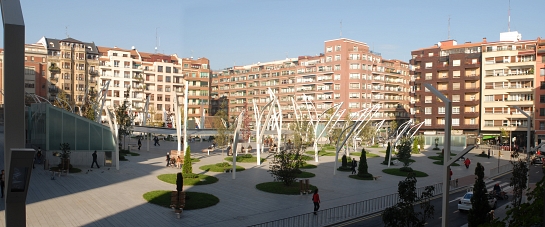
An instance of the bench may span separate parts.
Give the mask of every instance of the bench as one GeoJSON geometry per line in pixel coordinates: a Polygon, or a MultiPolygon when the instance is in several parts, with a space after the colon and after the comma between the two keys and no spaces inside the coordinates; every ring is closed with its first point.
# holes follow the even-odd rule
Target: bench
{"type": "Polygon", "coordinates": [[[380,178],[382,177],[380,176],[373,176],[373,178],[375,181],[379,179],[380,178]]]}
{"type": "Polygon", "coordinates": [[[185,207],[185,192],[180,192],[179,200],[177,201],[178,196],[177,193],[179,192],[175,191],[172,191],[171,194],[171,202],[170,206],[174,211],[176,215],[176,216],[178,220],[183,212],[183,208],[185,207]],[[179,204],[179,207],[177,207],[177,204],[179,204]],[[180,209],[177,209],[178,208],[180,209]]]}
{"type": "Polygon", "coordinates": [[[247,148],[243,149],[243,151],[246,155],[247,153],[252,151],[252,148],[247,148]]]}
{"type": "Polygon", "coordinates": [[[400,163],[400,161],[398,160],[394,160],[392,161],[393,165],[396,165],[400,163]]]}

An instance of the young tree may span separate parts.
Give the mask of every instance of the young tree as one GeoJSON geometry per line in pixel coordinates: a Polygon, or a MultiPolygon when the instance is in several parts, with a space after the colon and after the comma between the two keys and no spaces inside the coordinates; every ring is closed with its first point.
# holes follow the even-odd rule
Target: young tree
{"type": "Polygon", "coordinates": [[[391,146],[389,141],[387,145],[385,160],[382,163],[382,164],[387,165],[388,165],[389,157],[391,153],[391,146]]]}
{"type": "Polygon", "coordinates": [[[58,98],[54,100],[53,105],[54,105],[65,110],[70,112],[71,110],[71,102],[68,98],[68,96],[64,90],[59,89],[59,91],[56,97],[58,98]]]}
{"type": "Polygon", "coordinates": [[[273,177],[277,181],[283,182],[284,185],[289,186],[294,182],[295,182],[296,176],[300,171],[299,168],[302,164],[302,156],[299,151],[294,149],[290,150],[284,149],[280,149],[280,151],[275,153],[273,160],[270,165],[268,172],[270,172],[273,177]]]}
{"type": "Polygon", "coordinates": [[[341,165],[342,168],[344,169],[348,168],[347,158],[346,155],[343,155],[341,159],[342,160],[341,165]]]}
{"type": "Polygon", "coordinates": [[[510,138],[509,138],[509,132],[504,128],[500,128],[500,142],[503,143],[507,142],[508,143],[510,138]],[[507,141],[505,141],[505,138],[508,138],[507,141]]]}
{"type": "Polygon", "coordinates": [[[225,100],[221,101],[220,106],[218,110],[215,115],[215,118],[213,123],[215,128],[216,128],[218,133],[215,139],[216,142],[219,147],[227,146],[229,142],[230,132],[227,124],[228,122],[227,106],[227,102],[225,100]]]}
{"type": "Polygon", "coordinates": [[[128,101],[124,101],[122,105],[118,106],[115,111],[116,116],[117,120],[118,128],[119,139],[123,138],[125,140],[126,136],[131,134],[133,129],[131,116],[129,114],[129,108],[128,101]]]}
{"type": "Polygon", "coordinates": [[[513,188],[513,194],[512,207],[516,207],[520,206],[522,202],[523,192],[527,187],[527,174],[529,170],[528,166],[526,162],[526,161],[520,159],[517,161],[510,161],[513,165],[513,170],[511,179],[510,184],[513,188]]]}
{"type": "Polygon", "coordinates": [[[360,177],[365,178],[372,178],[373,176],[372,174],[368,173],[368,166],[366,156],[366,150],[363,148],[362,147],[360,159],[358,167],[358,171],[357,175],[360,177]]]}
{"type": "Polygon", "coordinates": [[[88,93],[86,102],[85,103],[82,107],[83,111],[83,116],[88,119],[94,121],[95,119],[95,111],[94,107],[98,105],[97,100],[97,92],[95,92],[93,88],[91,88],[88,93]]]}
{"type": "Polygon", "coordinates": [[[411,153],[411,149],[412,139],[408,138],[402,138],[399,145],[397,145],[398,152],[397,156],[400,161],[403,162],[404,166],[404,167],[408,167],[410,164],[411,153]]]}
{"type": "Polygon", "coordinates": [[[491,208],[488,202],[488,196],[486,186],[484,182],[484,168],[481,163],[477,163],[475,170],[475,174],[477,177],[473,189],[473,195],[471,199],[472,207],[469,211],[468,218],[468,227],[476,227],[487,222],[486,218],[491,209],[491,208]]]}
{"type": "Polygon", "coordinates": [[[192,170],[192,164],[191,155],[190,146],[188,145],[186,149],[186,151],[184,157],[184,161],[182,169],[182,173],[185,174],[189,174],[193,173],[192,170]]]}
{"type": "Polygon", "coordinates": [[[538,214],[543,214],[544,210],[545,181],[545,177],[538,182],[533,190],[527,189],[528,202],[520,204],[519,206],[513,206],[506,212],[507,216],[502,220],[507,222],[509,226],[542,226],[544,221],[544,216],[538,214]]]}
{"type": "Polygon", "coordinates": [[[399,202],[395,205],[384,210],[382,214],[382,220],[385,226],[392,227],[402,226],[409,227],[424,226],[426,223],[426,219],[433,218],[434,210],[434,206],[430,204],[430,200],[433,195],[434,187],[428,185],[419,197],[416,191],[416,186],[417,180],[413,173],[409,173],[405,180],[399,182],[398,187],[399,202]],[[414,208],[417,203],[420,203],[420,211],[416,212],[414,208]]]}

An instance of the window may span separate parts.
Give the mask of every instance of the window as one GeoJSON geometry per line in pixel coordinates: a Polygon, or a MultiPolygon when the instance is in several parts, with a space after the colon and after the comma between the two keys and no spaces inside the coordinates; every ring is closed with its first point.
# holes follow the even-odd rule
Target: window
{"type": "Polygon", "coordinates": [[[163,72],[163,66],[158,66],[157,69],[158,72],[163,72]]]}
{"type": "Polygon", "coordinates": [[[170,76],[166,76],[165,78],[165,82],[171,82],[171,77],[170,76]]]}
{"type": "Polygon", "coordinates": [[[335,84],[334,86],[334,90],[340,90],[340,84],[335,84]]]}
{"type": "Polygon", "coordinates": [[[488,102],[493,102],[494,100],[494,96],[492,95],[485,95],[484,99],[485,97],[485,100],[483,101],[488,102]]]}
{"type": "Polygon", "coordinates": [[[453,83],[453,90],[460,90],[460,83],[453,83]]]}
{"type": "Polygon", "coordinates": [[[326,50],[326,52],[332,52],[332,47],[327,47],[326,50]]]}
{"type": "Polygon", "coordinates": [[[349,104],[349,108],[353,109],[354,108],[359,108],[359,103],[355,102],[350,102],[349,104]]]}
{"type": "Polygon", "coordinates": [[[332,57],[331,56],[327,56],[326,58],[326,62],[331,62],[332,61],[332,57]]]}
{"type": "MultiPolygon", "coordinates": [[[[460,95],[452,95],[452,102],[460,102],[460,95]]],[[[458,84],[459,86],[459,83],[458,84]]]]}
{"type": "Polygon", "coordinates": [[[445,109],[446,111],[445,107],[438,107],[438,114],[445,114],[445,109]]]}
{"type": "Polygon", "coordinates": [[[334,99],[340,99],[341,98],[340,94],[334,94],[334,99]]]}
{"type": "Polygon", "coordinates": [[[425,119],[425,120],[424,123],[425,121],[425,126],[431,126],[431,119],[425,119]]]}
{"type": "Polygon", "coordinates": [[[353,92],[349,93],[349,98],[351,99],[355,99],[359,98],[359,93],[351,93],[353,92]]]}
{"type": "MultiPolygon", "coordinates": [[[[540,76],[545,76],[545,68],[541,68],[540,71],[540,76]]],[[[542,58],[545,59],[545,57],[542,58]]]]}
{"type": "Polygon", "coordinates": [[[452,126],[459,126],[460,125],[459,122],[460,122],[458,118],[453,118],[452,121],[452,126]]]}
{"type": "Polygon", "coordinates": [[[432,62],[426,62],[425,65],[426,70],[427,69],[431,69],[433,65],[432,62]]]}
{"type": "Polygon", "coordinates": [[[540,88],[541,90],[545,89],[545,81],[541,81],[540,84],[540,88]]]}
{"type": "Polygon", "coordinates": [[[540,103],[545,103],[545,95],[540,95],[540,103]]]}
{"type": "Polygon", "coordinates": [[[494,126],[494,121],[492,120],[485,120],[485,126],[490,127],[494,126]]]}
{"type": "Polygon", "coordinates": [[[171,67],[166,66],[168,67],[165,68],[166,72],[167,73],[171,73],[171,67]]]}
{"type": "Polygon", "coordinates": [[[341,46],[340,45],[335,47],[335,51],[340,51],[341,50],[341,46]]]}
{"type": "Polygon", "coordinates": [[[425,76],[425,80],[432,80],[433,78],[433,74],[431,73],[426,73],[425,76]]]}
{"type": "Polygon", "coordinates": [[[452,107],[452,113],[455,114],[459,114],[460,112],[460,107],[452,107]]]}
{"type": "Polygon", "coordinates": [[[425,103],[432,103],[432,96],[425,96],[425,103]]]}
{"type": "Polygon", "coordinates": [[[335,55],[335,61],[337,61],[341,60],[341,55],[335,55]]]}
{"type": "Polygon", "coordinates": [[[360,83],[350,83],[349,86],[350,89],[359,89],[360,87],[360,83]]]}
{"type": "Polygon", "coordinates": [[[201,72],[200,74],[200,78],[208,78],[209,77],[209,73],[207,72],[201,72]]]}
{"type": "Polygon", "coordinates": [[[476,123],[476,119],[475,118],[471,118],[469,122],[470,125],[475,125],[476,123]]]}
{"type": "Polygon", "coordinates": [[[432,114],[432,107],[425,107],[425,114],[432,114]]]}
{"type": "Polygon", "coordinates": [[[434,55],[434,53],[428,53],[428,57],[433,57],[434,55]]]}
{"type": "Polygon", "coordinates": [[[460,60],[453,60],[453,66],[460,66],[460,60]]]}
{"type": "Polygon", "coordinates": [[[459,78],[460,76],[460,71],[453,71],[453,77],[455,78],[459,78]]]}
{"type": "Polygon", "coordinates": [[[351,63],[349,67],[349,69],[359,69],[359,64],[357,63],[351,63]]]}
{"type": "Polygon", "coordinates": [[[545,116],[545,108],[540,108],[540,116],[545,116]]]}
{"type": "Polygon", "coordinates": [[[341,80],[341,75],[340,74],[336,74],[335,76],[334,74],[334,80],[341,80]]]}
{"type": "Polygon", "coordinates": [[[360,79],[360,74],[356,73],[350,73],[349,77],[351,78],[349,79],[360,79]]]}
{"type": "Polygon", "coordinates": [[[545,122],[544,121],[540,121],[539,124],[539,129],[541,130],[545,130],[545,122]]]}
{"type": "Polygon", "coordinates": [[[339,65],[335,65],[334,67],[334,71],[336,71],[341,70],[341,66],[339,65]]]}
{"type": "Polygon", "coordinates": [[[446,124],[445,123],[445,119],[443,118],[438,118],[437,120],[437,124],[442,125],[446,124]]]}

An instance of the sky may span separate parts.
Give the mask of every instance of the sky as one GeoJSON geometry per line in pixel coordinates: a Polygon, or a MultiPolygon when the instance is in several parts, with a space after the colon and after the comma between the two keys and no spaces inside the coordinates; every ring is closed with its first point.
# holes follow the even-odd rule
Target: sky
{"type": "MultiPolygon", "coordinates": [[[[450,21],[450,38],[462,43],[467,41],[480,42],[485,36],[488,41],[498,41],[500,32],[508,31],[508,18],[509,0],[459,0],[455,1],[437,0],[384,0],[380,1],[362,0],[313,1],[283,0],[197,0],[193,1],[163,0],[146,1],[112,0],[79,1],[67,0],[50,0],[46,1],[20,0],[26,25],[26,43],[36,43],[42,36],[61,39],[68,36],[86,42],[95,42],[96,45],[129,49],[133,46],[140,51],[155,52],[156,45],[158,53],[175,54],[181,57],[209,58],[212,69],[217,70],[229,67],[251,64],[324,53],[324,41],[342,37],[367,43],[373,51],[381,53],[383,58],[409,61],[411,50],[427,47],[449,38],[449,17],[450,21]]],[[[519,31],[525,40],[545,37],[545,28],[542,24],[543,0],[510,0],[511,31],[519,31]]],[[[0,46],[3,46],[3,31],[0,31],[0,46]]]]}

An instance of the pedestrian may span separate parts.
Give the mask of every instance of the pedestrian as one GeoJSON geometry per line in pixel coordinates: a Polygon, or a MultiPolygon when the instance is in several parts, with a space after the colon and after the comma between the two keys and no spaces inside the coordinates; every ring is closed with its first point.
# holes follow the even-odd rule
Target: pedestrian
{"type": "Polygon", "coordinates": [[[36,156],[37,159],[39,164],[43,163],[42,162],[42,154],[41,147],[38,147],[38,148],[36,156]]]}
{"type": "Polygon", "coordinates": [[[168,152],[166,154],[166,163],[167,161],[166,167],[169,167],[170,165],[170,156],[168,152]]]}
{"type": "Polygon", "coordinates": [[[466,158],[464,162],[464,163],[466,167],[466,169],[468,169],[470,164],[471,164],[471,162],[469,158],[466,158]]]}
{"type": "Polygon", "coordinates": [[[138,143],[137,141],[138,147],[138,149],[139,151],[142,145],[141,140],[142,139],[138,138],[138,143]]]}
{"type": "Polygon", "coordinates": [[[352,167],[351,165],[352,174],[356,174],[356,171],[357,163],[356,159],[352,159],[352,167]]]}
{"type": "Polygon", "coordinates": [[[488,150],[488,159],[490,159],[491,153],[490,147],[488,150]]]}
{"type": "Polygon", "coordinates": [[[92,155],[93,160],[91,168],[93,168],[93,167],[96,162],[97,168],[100,168],[99,164],[98,166],[97,157],[97,152],[96,149],[92,155]]]}
{"type": "Polygon", "coordinates": [[[176,166],[177,168],[181,168],[181,161],[182,163],[181,158],[179,155],[176,160],[176,166]]]}
{"type": "Polygon", "coordinates": [[[450,175],[449,176],[449,182],[452,178],[452,174],[453,176],[452,168],[451,170],[449,166],[450,175]]]}
{"type": "Polygon", "coordinates": [[[156,135],[154,138],[154,146],[158,146],[156,145],[160,146],[159,141],[159,139],[156,135]]]}
{"type": "Polygon", "coordinates": [[[4,196],[5,180],[5,173],[3,169],[1,171],[1,179],[0,184],[1,192],[1,196],[0,198],[3,198],[4,196]]]}
{"type": "Polygon", "coordinates": [[[316,188],[314,192],[312,200],[314,205],[314,215],[317,215],[317,212],[320,207],[320,198],[318,193],[318,189],[316,188]]]}

